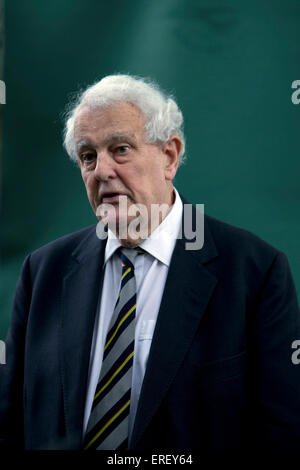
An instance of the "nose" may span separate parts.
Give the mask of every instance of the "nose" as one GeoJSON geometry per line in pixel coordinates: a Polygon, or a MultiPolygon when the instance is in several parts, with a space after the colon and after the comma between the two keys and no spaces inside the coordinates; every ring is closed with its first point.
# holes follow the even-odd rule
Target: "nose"
{"type": "Polygon", "coordinates": [[[107,180],[115,177],[116,176],[115,169],[115,163],[112,157],[106,151],[102,151],[97,155],[97,159],[96,164],[94,171],[95,178],[99,181],[107,181],[107,180]]]}

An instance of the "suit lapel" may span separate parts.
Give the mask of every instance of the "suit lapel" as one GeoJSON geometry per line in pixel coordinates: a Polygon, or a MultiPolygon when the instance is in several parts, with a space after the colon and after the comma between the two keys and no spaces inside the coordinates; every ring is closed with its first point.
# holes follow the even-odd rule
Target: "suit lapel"
{"type": "Polygon", "coordinates": [[[102,287],[105,243],[97,238],[95,228],[93,228],[88,237],[84,239],[77,249],[73,252],[69,270],[63,281],[61,328],[62,374],[63,390],[66,428],[68,432],[71,447],[80,445],[82,434],[83,416],[86,397],[86,389],[88,376],[90,353],[95,317],[102,287]]]}
{"type": "Polygon", "coordinates": [[[160,405],[187,352],[195,334],[210,298],[217,283],[217,279],[202,265],[217,256],[217,251],[206,223],[205,228],[205,242],[203,248],[197,251],[185,251],[185,239],[177,240],[173,254],[155,329],[139,401],[130,447],[134,448],[143,433],[160,405]]]}

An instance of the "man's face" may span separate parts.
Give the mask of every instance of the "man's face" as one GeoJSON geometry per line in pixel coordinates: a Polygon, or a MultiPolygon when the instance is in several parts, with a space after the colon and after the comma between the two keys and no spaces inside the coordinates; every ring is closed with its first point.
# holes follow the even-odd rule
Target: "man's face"
{"type": "MultiPolygon", "coordinates": [[[[110,217],[114,217],[117,224],[122,224],[125,219],[129,223],[135,216],[128,217],[128,210],[132,204],[143,204],[151,215],[151,204],[166,204],[171,205],[173,201],[173,187],[171,182],[175,175],[178,164],[178,156],[181,146],[180,138],[175,135],[169,142],[161,146],[147,143],[144,125],[144,118],[142,112],[131,103],[123,102],[111,105],[105,108],[83,108],[79,113],[75,121],[74,134],[82,177],[85,184],[89,201],[95,213],[99,207],[108,207],[107,218],[109,224],[110,217]],[[127,196],[127,203],[126,210],[121,211],[119,198],[123,195],[127,196]]],[[[101,220],[102,216],[97,216],[101,220]]]]}

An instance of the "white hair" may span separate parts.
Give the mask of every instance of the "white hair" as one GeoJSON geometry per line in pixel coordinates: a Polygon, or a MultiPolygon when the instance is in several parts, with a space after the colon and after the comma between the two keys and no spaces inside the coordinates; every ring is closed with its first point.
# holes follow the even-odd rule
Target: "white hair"
{"type": "Polygon", "coordinates": [[[105,77],[88,88],[84,91],[79,93],[66,115],[64,134],[64,146],[71,159],[77,162],[78,158],[75,145],[74,136],[74,126],[75,120],[79,112],[83,107],[94,108],[106,107],[117,102],[128,102],[137,106],[142,112],[145,118],[145,129],[148,143],[166,143],[172,134],[177,134],[181,138],[182,144],[179,163],[180,164],[184,161],[185,151],[185,140],[183,130],[183,117],[181,112],[172,96],[166,94],[160,90],[156,84],[142,78],[118,74],[120,75],[110,75],[105,77]]]}

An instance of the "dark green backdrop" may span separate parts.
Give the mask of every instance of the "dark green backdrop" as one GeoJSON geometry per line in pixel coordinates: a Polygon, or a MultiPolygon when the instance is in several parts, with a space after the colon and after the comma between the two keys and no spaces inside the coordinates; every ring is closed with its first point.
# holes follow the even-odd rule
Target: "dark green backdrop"
{"type": "Polygon", "coordinates": [[[188,161],[180,170],[175,182],[178,189],[193,203],[205,203],[205,212],[233,224],[253,231],[288,255],[298,291],[300,287],[299,225],[299,153],[300,107],[291,103],[291,82],[300,78],[300,0],[255,0],[244,2],[237,0],[127,0],[114,2],[94,0],[8,0],[5,4],[5,51],[4,72],[7,104],[4,106],[2,177],[2,264],[0,338],[5,338],[14,291],[22,261],[27,253],[56,238],[96,221],[88,204],[78,170],[68,159],[61,146],[61,114],[70,94],[107,74],[125,72],[152,77],[166,89],[173,91],[185,115],[188,161]]]}

